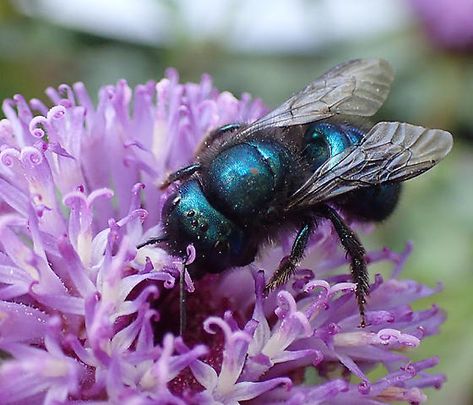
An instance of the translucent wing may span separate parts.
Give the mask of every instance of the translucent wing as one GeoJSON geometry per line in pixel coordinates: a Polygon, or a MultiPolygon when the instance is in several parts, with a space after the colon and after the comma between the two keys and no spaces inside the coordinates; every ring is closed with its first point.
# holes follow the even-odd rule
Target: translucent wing
{"type": "Polygon", "coordinates": [[[453,144],[451,133],[437,129],[429,129],[404,123],[392,122],[380,122],[372,128],[360,144],[356,145],[333,157],[321,166],[291,197],[288,209],[313,205],[358,188],[375,185],[388,182],[401,181],[415,177],[429,169],[448,154],[453,144]]]}
{"type": "Polygon", "coordinates": [[[242,138],[256,131],[269,127],[282,127],[303,124],[331,117],[337,114],[365,116],[370,116],[377,112],[386,99],[394,77],[392,69],[388,62],[381,59],[356,59],[336,66],[311,83],[305,88],[290,98],[274,110],[236,134],[237,139],[242,138]]]}

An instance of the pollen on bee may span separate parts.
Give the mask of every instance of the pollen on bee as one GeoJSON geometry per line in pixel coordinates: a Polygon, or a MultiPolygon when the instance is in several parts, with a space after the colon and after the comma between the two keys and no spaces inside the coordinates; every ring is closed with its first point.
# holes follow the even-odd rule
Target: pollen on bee
{"type": "Polygon", "coordinates": [[[251,169],[250,167],[250,172],[252,175],[256,175],[259,174],[259,170],[256,168],[252,167],[251,169]]]}

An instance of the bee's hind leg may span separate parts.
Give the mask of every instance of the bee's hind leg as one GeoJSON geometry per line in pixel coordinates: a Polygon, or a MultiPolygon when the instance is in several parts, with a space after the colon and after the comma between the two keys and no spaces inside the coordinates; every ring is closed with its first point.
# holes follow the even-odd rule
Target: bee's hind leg
{"type": "Polygon", "coordinates": [[[357,236],[343,220],[340,216],[334,209],[327,205],[323,205],[318,211],[321,216],[330,220],[340,239],[341,243],[345,249],[351,261],[351,270],[353,282],[356,284],[356,291],[355,291],[361,319],[360,326],[365,328],[366,324],[365,311],[366,297],[369,292],[369,279],[365,257],[366,251],[357,236]]]}
{"type": "Polygon", "coordinates": [[[299,230],[292,246],[290,255],[285,257],[274,274],[271,279],[265,287],[264,293],[266,296],[269,292],[285,283],[294,272],[297,266],[303,258],[305,249],[314,226],[312,222],[306,222],[299,230]]]}

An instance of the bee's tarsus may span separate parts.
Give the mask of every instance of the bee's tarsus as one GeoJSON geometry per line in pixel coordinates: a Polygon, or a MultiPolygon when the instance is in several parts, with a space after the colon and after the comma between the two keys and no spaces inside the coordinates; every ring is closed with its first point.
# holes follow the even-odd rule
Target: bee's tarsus
{"type": "Polygon", "coordinates": [[[360,323],[359,327],[361,328],[365,328],[367,326],[365,314],[363,313],[361,314],[360,315],[360,323]]]}

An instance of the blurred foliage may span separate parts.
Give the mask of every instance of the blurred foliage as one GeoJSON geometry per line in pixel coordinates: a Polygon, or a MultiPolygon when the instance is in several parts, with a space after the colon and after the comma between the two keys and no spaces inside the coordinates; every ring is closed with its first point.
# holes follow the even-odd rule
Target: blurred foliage
{"type": "Polygon", "coordinates": [[[444,404],[447,400],[456,404],[472,403],[473,372],[470,366],[473,359],[473,325],[468,322],[473,304],[473,295],[469,290],[473,284],[473,189],[472,185],[473,173],[473,58],[471,53],[450,53],[434,47],[419,27],[413,26],[402,32],[385,34],[356,43],[337,43],[300,55],[242,53],[226,48],[221,41],[196,41],[179,31],[179,16],[176,15],[175,44],[171,47],[157,47],[110,39],[58,26],[45,20],[21,16],[9,2],[0,2],[0,69],[2,76],[0,83],[0,98],[6,98],[21,92],[26,98],[41,97],[46,86],[83,81],[93,95],[101,85],[125,78],[132,85],[152,79],[159,79],[167,66],[177,67],[183,80],[197,81],[203,72],[211,73],[218,87],[238,94],[247,91],[260,97],[273,107],[332,65],[351,58],[373,56],[387,58],[395,67],[396,79],[389,99],[377,118],[404,121],[450,130],[456,137],[454,151],[437,169],[406,184],[400,206],[395,214],[367,238],[370,248],[378,248],[383,244],[401,250],[406,240],[414,240],[415,248],[403,276],[418,279],[432,286],[440,279],[444,284],[445,291],[433,300],[449,313],[441,335],[427,340],[415,354],[416,358],[439,354],[441,361],[438,370],[447,374],[449,381],[442,390],[432,396],[431,404],[444,404]]]}

